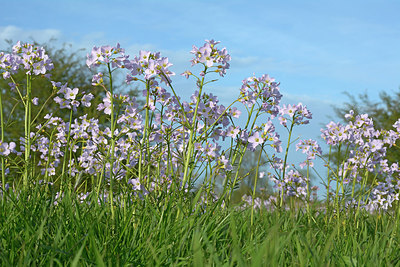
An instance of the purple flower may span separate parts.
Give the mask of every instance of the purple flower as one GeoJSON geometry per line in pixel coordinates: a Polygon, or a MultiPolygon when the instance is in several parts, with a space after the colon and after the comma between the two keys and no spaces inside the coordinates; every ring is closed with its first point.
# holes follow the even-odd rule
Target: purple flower
{"type": "Polygon", "coordinates": [[[301,163],[300,162],[300,167],[303,168],[307,166],[311,167],[315,166],[312,160],[315,159],[315,158],[317,154],[322,155],[322,151],[320,147],[317,143],[316,141],[310,139],[308,140],[301,140],[296,146],[296,151],[300,149],[301,149],[303,154],[304,152],[307,156],[307,160],[301,163]]]}
{"type": "Polygon", "coordinates": [[[98,73],[94,75],[93,74],[92,81],[92,85],[97,86],[102,85],[103,83],[103,75],[104,77],[103,73],[100,72],[98,73]]]}
{"type": "Polygon", "coordinates": [[[91,102],[90,101],[94,98],[93,94],[89,93],[90,94],[86,94],[82,97],[81,101],[82,105],[86,107],[90,107],[91,106],[91,102]]]}
{"type": "Polygon", "coordinates": [[[320,147],[315,140],[310,139],[306,140],[301,140],[296,146],[296,151],[300,149],[303,151],[301,152],[307,154],[307,160],[315,159],[315,155],[317,154],[322,155],[322,151],[320,147]]]}
{"type": "Polygon", "coordinates": [[[193,74],[189,71],[188,70],[184,71],[181,75],[188,79],[190,75],[191,75],[193,74]]]}
{"type": "Polygon", "coordinates": [[[383,145],[384,145],[383,141],[378,139],[376,139],[372,140],[369,144],[368,142],[368,146],[371,152],[375,152],[381,149],[382,149],[383,145]]]}
{"type": "Polygon", "coordinates": [[[239,110],[235,107],[234,107],[230,109],[229,112],[230,115],[235,118],[239,118],[241,114],[241,111],[239,110]]]}
{"type": "Polygon", "coordinates": [[[229,126],[229,127],[226,132],[226,136],[228,136],[234,139],[234,138],[238,137],[237,136],[240,132],[239,126],[238,126],[234,128],[233,126],[229,126]]]}
{"type": "Polygon", "coordinates": [[[260,136],[259,132],[255,132],[252,136],[248,138],[248,141],[251,145],[252,149],[255,149],[256,147],[264,142],[264,139],[261,137],[260,136]]]}
{"type": "Polygon", "coordinates": [[[112,114],[111,113],[111,98],[110,100],[111,94],[108,92],[107,91],[107,95],[104,99],[103,97],[103,103],[100,103],[96,109],[100,111],[104,109],[104,113],[108,115],[112,114]]]}
{"type": "Polygon", "coordinates": [[[155,53],[152,53],[148,51],[140,51],[139,56],[130,61],[127,60],[125,66],[130,72],[126,78],[126,82],[128,83],[139,79],[135,76],[144,75],[145,79],[152,82],[154,87],[157,86],[156,82],[153,78],[158,77],[165,83],[171,82],[170,77],[175,74],[167,68],[173,65],[168,62],[168,58],[164,57],[161,57],[159,52],[155,53]]]}
{"type": "Polygon", "coordinates": [[[102,64],[107,64],[111,63],[112,67],[115,68],[115,67],[120,68],[124,68],[128,57],[124,55],[125,50],[121,48],[119,43],[117,43],[116,47],[112,47],[108,45],[99,47],[94,46],[90,54],[87,54],[87,58],[86,63],[89,68],[93,68],[98,66],[102,64]],[[113,56],[118,55],[115,57],[113,56]]]}
{"type": "MultiPolygon", "coordinates": [[[[304,120],[313,118],[311,112],[301,103],[296,104],[298,105],[283,105],[283,107],[279,107],[279,113],[281,116],[288,115],[290,120],[296,125],[307,124],[309,123],[309,120],[304,120]]],[[[283,118],[279,120],[281,120],[281,124],[286,127],[286,120],[283,118]]]]}
{"type": "Polygon", "coordinates": [[[233,169],[233,168],[229,162],[229,161],[223,154],[222,156],[218,158],[218,164],[219,168],[225,169],[225,170],[229,171],[233,169]]]}
{"type": "Polygon", "coordinates": [[[216,46],[219,42],[212,40],[206,40],[206,43],[202,47],[198,48],[194,45],[191,53],[196,56],[191,60],[192,66],[200,63],[209,68],[213,67],[217,68],[216,72],[218,72],[220,76],[224,76],[226,74],[226,70],[230,68],[229,62],[231,58],[224,47],[222,50],[217,49],[216,46]]]}
{"type": "Polygon", "coordinates": [[[128,184],[131,184],[133,189],[133,190],[137,191],[138,190],[142,190],[142,186],[140,181],[139,178],[133,178],[135,179],[130,179],[128,180],[128,184]]]}
{"type": "Polygon", "coordinates": [[[70,88],[66,88],[65,96],[64,94],[65,99],[75,100],[77,93],[78,95],[79,89],[77,88],[72,89],[70,88]]]}
{"type": "Polygon", "coordinates": [[[16,73],[20,68],[24,68],[26,70],[26,74],[31,75],[45,75],[45,77],[50,77],[45,73],[50,70],[54,67],[52,62],[46,54],[44,49],[41,47],[35,47],[31,44],[25,44],[21,45],[18,41],[17,44],[13,46],[12,53],[8,54],[0,53],[0,70],[3,70],[2,74],[4,79],[10,78],[12,74],[16,73]]]}
{"type": "Polygon", "coordinates": [[[0,141],[0,155],[4,156],[8,156],[11,152],[15,152],[15,150],[16,144],[13,142],[8,143],[0,141]]]}

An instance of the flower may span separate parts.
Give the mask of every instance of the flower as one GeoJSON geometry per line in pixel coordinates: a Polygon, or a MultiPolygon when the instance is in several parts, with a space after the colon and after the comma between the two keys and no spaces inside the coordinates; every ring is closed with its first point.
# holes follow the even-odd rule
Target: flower
{"type": "Polygon", "coordinates": [[[248,142],[251,144],[251,148],[254,149],[259,145],[263,143],[264,141],[265,140],[261,137],[260,136],[259,132],[255,132],[252,136],[248,138],[248,142]]]}
{"type": "Polygon", "coordinates": [[[228,136],[234,139],[240,132],[239,126],[238,126],[234,128],[233,126],[229,126],[229,127],[226,132],[226,136],[228,136]]]}
{"type": "Polygon", "coordinates": [[[228,62],[232,59],[227,52],[226,47],[221,50],[217,49],[216,46],[219,42],[212,40],[206,40],[205,44],[202,47],[198,48],[194,45],[191,53],[196,56],[191,60],[192,66],[198,64],[202,64],[208,68],[215,67],[217,68],[216,72],[218,72],[220,76],[224,76],[225,73],[226,75],[226,71],[230,66],[228,62]]]}
{"type": "Polygon", "coordinates": [[[0,155],[3,156],[8,156],[11,152],[15,152],[15,150],[16,144],[13,142],[8,143],[0,141],[0,155]]]}
{"type": "Polygon", "coordinates": [[[136,191],[137,190],[142,190],[142,186],[140,181],[139,178],[133,178],[135,179],[130,179],[128,180],[128,184],[131,184],[132,185],[132,189],[136,191]]]}
{"type": "MultiPolygon", "coordinates": [[[[159,52],[154,53],[147,51],[140,51],[139,56],[130,61],[128,60],[125,61],[125,68],[130,71],[126,78],[127,83],[139,79],[135,76],[144,75],[145,80],[151,80],[153,81],[155,77],[159,77],[163,83],[171,83],[170,77],[176,74],[168,69],[172,65],[166,57],[161,57],[159,52]]],[[[153,83],[154,87],[158,84],[153,83]]]]}
{"type": "Polygon", "coordinates": [[[285,104],[281,107],[279,107],[279,113],[282,117],[282,119],[280,119],[282,125],[286,127],[286,125],[287,121],[285,117],[282,116],[287,115],[288,115],[290,120],[296,125],[306,124],[310,123],[308,122],[310,121],[305,119],[312,119],[312,115],[310,111],[301,103],[296,104],[298,105],[290,105],[290,104],[286,106],[285,104]]]}
{"type": "Polygon", "coordinates": [[[23,44],[19,41],[12,47],[12,53],[8,54],[0,53],[0,68],[3,72],[2,74],[4,79],[10,78],[12,74],[16,73],[20,68],[24,68],[27,75],[44,75],[45,77],[49,77],[49,75],[45,73],[55,68],[51,60],[45,52],[45,49],[42,47],[37,47],[32,44],[27,43],[23,44]]]}
{"type": "Polygon", "coordinates": [[[108,95],[104,98],[103,99],[103,103],[100,103],[97,108],[98,111],[104,110],[104,113],[108,115],[112,114],[111,113],[111,95],[108,91],[107,94],[108,95]]]}
{"type": "Polygon", "coordinates": [[[66,93],[65,91],[64,98],[66,99],[75,100],[77,93],[78,95],[79,89],[77,88],[72,89],[70,88],[66,88],[66,93]]]}
{"type": "Polygon", "coordinates": [[[93,94],[89,93],[90,94],[86,94],[82,97],[81,102],[81,104],[86,107],[90,107],[91,106],[91,102],[90,101],[94,98],[93,94]]]}

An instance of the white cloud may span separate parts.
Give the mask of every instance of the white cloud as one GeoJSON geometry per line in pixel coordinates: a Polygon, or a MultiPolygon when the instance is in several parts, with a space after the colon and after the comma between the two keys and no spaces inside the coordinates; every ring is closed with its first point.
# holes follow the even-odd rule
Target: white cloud
{"type": "Polygon", "coordinates": [[[11,40],[15,43],[19,40],[22,42],[29,42],[33,40],[41,43],[46,42],[53,38],[60,39],[62,35],[61,31],[56,29],[39,29],[29,30],[20,28],[12,25],[9,25],[4,27],[0,27],[0,49],[8,48],[8,44],[5,41],[6,39],[11,40]]]}

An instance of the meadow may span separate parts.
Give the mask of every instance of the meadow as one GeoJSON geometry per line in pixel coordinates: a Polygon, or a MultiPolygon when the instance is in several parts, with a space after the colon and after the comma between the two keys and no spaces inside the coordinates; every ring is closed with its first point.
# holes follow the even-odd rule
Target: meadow
{"type": "Polygon", "coordinates": [[[399,232],[399,167],[397,162],[389,162],[386,157],[387,148],[395,147],[400,134],[400,119],[395,123],[392,130],[375,129],[373,119],[366,114],[347,113],[344,123],[329,122],[320,132],[330,151],[323,151],[316,140],[299,140],[292,134],[295,127],[306,127],[313,115],[303,103],[283,105],[278,81],[266,74],[259,77],[252,76],[243,80],[236,100],[226,107],[208,89],[229,71],[231,57],[226,48],[219,49],[219,42],[207,40],[201,47],[193,46],[191,64],[198,72],[187,70],[180,75],[193,80],[197,88],[189,100],[184,100],[176,93],[172,80],[171,62],[158,52],[140,51],[138,56],[130,57],[120,45],[95,47],[87,54],[86,64],[93,72],[92,85],[104,89],[104,98],[97,107],[98,117],[89,117],[85,112],[95,96],[72,85],[51,80],[51,73],[54,66],[44,48],[27,43],[16,42],[11,53],[0,53],[0,73],[10,86],[0,91],[15,90],[23,107],[24,134],[17,140],[8,140],[3,103],[0,97],[1,144],[0,223],[0,261],[2,266],[32,265],[37,266],[84,266],[88,265],[113,266],[400,266],[399,232]],[[240,173],[246,150],[257,154],[251,191],[239,201],[234,200],[233,195],[247,176],[240,173]],[[143,88],[144,105],[134,97],[115,93],[115,76],[123,74],[128,85],[140,84],[143,88]],[[32,107],[38,105],[32,80],[43,79],[51,83],[55,92],[35,114],[32,107]],[[317,191],[311,182],[311,173],[316,159],[324,162],[327,172],[320,178],[325,187],[317,191]],[[288,155],[291,146],[304,155],[304,161],[297,166],[289,162],[288,155]],[[45,112],[48,101],[55,102],[67,119],[45,112]],[[268,193],[259,190],[260,179],[267,179],[273,190],[268,193]],[[279,123],[287,132],[287,139],[283,141],[275,127],[279,123]],[[15,74],[25,72],[25,81],[16,81],[15,74]],[[245,116],[246,125],[238,125],[237,118],[245,116]],[[37,117],[44,118],[44,123],[37,123],[37,117]],[[100,116],[106,117],[105,123],[99,120],[100,116]]]}

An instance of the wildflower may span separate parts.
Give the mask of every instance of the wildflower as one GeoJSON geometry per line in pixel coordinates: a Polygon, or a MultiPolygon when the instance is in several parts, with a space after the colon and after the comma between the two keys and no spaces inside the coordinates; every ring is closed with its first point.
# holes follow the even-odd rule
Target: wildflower
{"type": "Polygon", "coordinates": [[[315,140],[310,139],[308,140],[301,140],[296,146],[296,151],[300,149],[303,151],[301,152],[307,154],[307,160],[310,160],[315,159],[316,154],[322,155],[322,151],[320,147],[315,140]]]}
{"type": "Polygon", "coordinates": [[[81,102],[81,104],[86,107],[90,107],[91,106],[91,102],[90,101],[94,98],[93,94],[89,93],[90,94],[86,94],[82,97],[81,102]]]}
{"type": "Polygon", "coordinates": [[[26,74],[31,75],[45,75],[46,77],[50,77],[45,73],[55,68],[52,62],[46,53],[44,47],[35,47],[34,45],[27,43],[23,44],[19,41],[12,47],[12,53],[8,54],[0,53],[0,69],[4,71],[2,74],[4,79],[10,78],[12,74],[16,73],[20,68],[24,68],[26,70],[26,74]]]}
{"type": "Polygon", "coordinates": [[[188,79],[190,75],[191,75],[193,74],[189,71],[188,70],[184,71],[181,75],[188,79]]]}
{"type": "Polygon", "coordinates": [[[97,86],[102,85],[103,83],[103,75],[104,77],[103,73],[100,72],[98,73],[94,75],[93,74],[92,81],[92,85],[97,86]]]}
{"type": "MultiPolygon", "coordinates": [[[[281,116],[288,115],[293,123],[297,125],[305,124],[309,124],[309,120],[305,120],[313,118],[311,112],[301,103],[296,104],[298,105],[284,105],[281,107],[279,107],[279,113],[281,116]]],[[[279,120],[281,120],[281,124],[286,127],[286,119],[283,118],[279,120]]]]}
{"type": "Polygon", "coordinates": [[[228,171],[232,170],[233,168],[229,162],[229,160],[223,155],[219,157],[218,160],[219,167],[228,171]]]}
{"type": "Polygon", "coordinates": [[[103,99],[103,103],[100,103],[97,108],[98,111],[104,110],[104,113],[108,115],[112,114],[111,113],[111,98],[110,100],[111,95],[108,91],[107,94],[108,95],[104,98],[103,99]]]}
{"type": "Polygon", "coordinates": [[[142,190],[142,186],[140,182],[139,178],[133,178],[135,179],[130,179],[128,180],[128,184],[131,184],[132,185],[132,189],[136,191],[137,190],[142,190]]]}
{"type": "Polygon", "coordinates": [[[235,107],[234,107],[230,109],[229,112],[231,116],[235,118],[239,118],[241,114],[241,111],[239,110],[235,107]]]}
{"type": "Polygon", "coordinates": [[[192,66],[200,63],[209,68],[213,67],[217,68],[216,72],[218,72],[220,76],[224,76],[225,73],[226,75],[226,71],[230,66],[228,62],[232,59],[227,52],[226,47],[221,50],[217,49],[216,44],[220,43],[213,40],[206,40],[205,44],[202,47],[198,48],[194,45],[191,53],[194,54],[194,58],[191,60],[192,66]]]}
{"type": "Polygon", "coordinates": [[[0,155],[4,156],[8,156],[10,153],[15,151],[16,144],[13,142],[8,143],[0,141],[0,155]]]}
{"type": "Polygon", "coordinates": [[[39,99],[36,97],[32,99],[33,106],[34,105],[38,105],[38,103],[39,99]]]}
{"type": "Polygon", "coordinates": [[[125,60],[125,66],[130,72],[126,78],[126,82],[128,83],[134,80],[137,80],[136,76],[140,75],[144,75],[145,79],[153,81],[153,87],[157,86],[154,78],[158,76],[162,82],[166,83],[171,82],[170,77],[176,74],[168,69],[172,65],[166,57],[161,57],[159,52],[155,53],[152,53],[148,51],[139,51],[139,57],[136,57],[132,60],[125,60]]]}
{"type": "Polygon", "coordinates": [[[77,88],[72,89],[70,88],[66,88],[66,93],[65,91],[64,98],[66,99],[75,100],[77,93],[78,95],[79,89],[77,88]]]}
{"type": "Polygon", "coordinates": [[[256,147],[264,142],[264,139],[261,137],[260,136],[259,132],[255,132],[252,136],[248,138],[248,141],[251,145],[252,149],[255,149],[256,147]]]}
{"type": "Polygon", "coordinates": [[[239,126],[238,126],[234,128],[233,126],[229,126],[229,127],[226,132],[226,136],[228,136],[232,138],[236,138],[236,137],[240,132],[239,126]]]}

